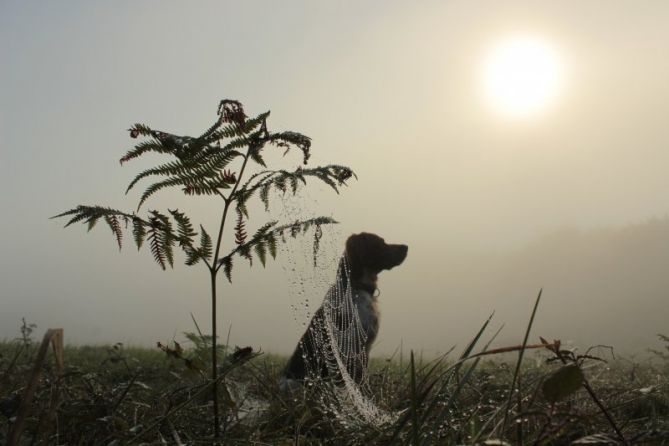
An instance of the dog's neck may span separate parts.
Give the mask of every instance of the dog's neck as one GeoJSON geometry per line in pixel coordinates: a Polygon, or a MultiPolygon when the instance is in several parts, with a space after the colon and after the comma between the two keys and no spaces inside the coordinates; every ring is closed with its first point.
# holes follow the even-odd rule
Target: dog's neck
{"type": "Polygon", "coordinates": [[[352,283],[353,287],[361,289],[367,292],[372,296],[374,296],[377,289],[377,285],[378,277],[377,273],[371,272],[365,269],[363,275],[352,283]]]}
{"type": "Polygon", "coordinates": [[[358,271],[349,271],[345,262],[346,258],[342,256],[338,270],[338,281],[343,290],[347,288],[349,281],[353,288],[361,289],[374,296],[378,288],[377,287],[378,273],[364,268],[361,273],[358,269],[358,271]]]}

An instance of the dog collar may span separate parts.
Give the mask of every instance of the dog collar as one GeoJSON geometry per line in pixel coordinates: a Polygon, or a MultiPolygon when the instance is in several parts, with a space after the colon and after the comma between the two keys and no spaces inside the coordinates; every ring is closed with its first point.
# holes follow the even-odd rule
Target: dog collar
{"type": "Polygon", "coordinates": [[[370,294],[371,296],[375,297],[378,295],[374,294],[378,291],[378,287],[370,285],[362,283],[356,283],[354,288],[358,288],[363,290],[370,294]]]}

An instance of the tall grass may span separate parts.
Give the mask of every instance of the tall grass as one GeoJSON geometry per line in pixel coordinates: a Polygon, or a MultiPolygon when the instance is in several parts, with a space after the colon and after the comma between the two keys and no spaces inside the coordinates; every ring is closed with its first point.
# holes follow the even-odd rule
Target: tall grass
{"type": "MultiPolygon", "coordinates": [[[[277,381],[286,358],[231,348],[221,356],[220,380],[222,409],[222,438],[226,444],[380,444],[522,444],[531,445],[590,444],[633,444],[660,445],[669,443],[669,360],[658,354],[654,360],[641,363],[621,358],[597,358],[595,350],[581,356],[554,343],[530,344],[531,318],[521,344],[504,348],[490,348],[496,333],[483,342],[490,320],[486,320],[469,345],[452,360],[449,354],[419,362],[413,352],[403,364],[391,357],[370,362],[370,385],[375,401],[385,409],[400,413],[395,423],[383,426],[343,425],[331,416],[306,387],[303,394],[285,395],[278,391],[277,381]],[[562,359],[583,372],[583,381],[571,372],[565,374],[562,359]],[[617,433],[599,405],[603,406],[621,435],[617,433]],[[586,382],[599,402],[584,388],[586,382]]],[[[163,345],[164,349],[136,349],[119,345],[92,347],[64,347],[64,368],[61,374],[50,356],[40,365],[41,375],[27,418],[21,444],[199,444],[212,444],[209,416],[212,402],[207,370],[198,370],[197,357],[211,345],[191,342],[181,345],[163,345]],[[53,420],[47,419],[56,388],[61,396],[53,420]]],[[[20,339],[0,343],[0,444],[5,444],[17,418],[17,407],[21,403],[38,350],[37,343],[20,339]]]]}

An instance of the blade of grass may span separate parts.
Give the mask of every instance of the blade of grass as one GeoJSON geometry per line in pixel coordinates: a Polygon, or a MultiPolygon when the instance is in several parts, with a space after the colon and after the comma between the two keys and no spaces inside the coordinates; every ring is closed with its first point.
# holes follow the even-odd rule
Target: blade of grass
{"type": "Polygon", "coordinates": [[[411,386],[411,407],[412,429],[412,436],[414,445],[419,445],[419,436],[418,413],[418,405],[417,403],[415,366],[413,349],[411,352],[410,356],[411,386]]]}
{"type": "MultiPolygon", "coordinates": [[[[505,410],[503,423],[502,426],[502,436],[506,430],[510,406],[519,377],[520,369],[525,349],[529,336],[542,294],[543,289],[540,289],[537,297],[534,306],[525,334],[522,346],[520,350],[513,377],[511,386],[509,392],[509,396],[505,410]]],[[[518,432],[519,436],[518,440],[521,445],[522,443],[522,423],[520,423],[518,432]]],[[[519,399],[517,408],[518,412],[522,412],[521,403],[519,399]]],[[[519,398],[522,398],[520,389],[518,389],[519,398]]]]}
{"type": "MultiPolygon", "coordinates": [[[[433,434],[426,438],[427,444],[434,444],[431,437],[436,432],[438,432],[438,427],[444,419],[446,415],[454,406],[460,392],[469,381],[474,371],[478,365],[483,355],[494,341],[504,327],[504,325],[502,325],[485,345],[480,353],[476,355],[476,358],[474,362],[467,370],[461,380],[459,380],[456,388],[445,403],[442,410],[435,418],[432,428],[428,430],[433,434]]],[[[437,393],[431,403],[432,408],[438,400],[438,393],[437,393]]],[[[469,359],[475,356],[469,356],[464,359],[469,359]]]]}
{"type": "MultiPolygon", "coordinates": [[[[494,311],[487,320],[486,320],[477,334],[465,350],[458,361],[436,376],[429,385],[427,385],[417,398],[417,406],[420,406],[435,385],[442,380],[447,373],[452,372],[448,379],[453,376],[453,370],[461,367],[463,362],[468,359],[467,357],[474,347],[485,330],[494,314],[494,311]]],[[[393,435],[387,444],[392,445],[395,441],[399,439],[401,432],[406,424],[410,419],[412,414],[410,412],[405,414],[397,423],[393,435]]],[[[431,404],[425,412],[422,418],[425,419],[434,408],[435,403],[433,399],[434,404],[431,404]]],[[[436,370],[438,363],[430,369],[429,374],[424,378],[423,382],[427,382],[430,377],[428,376],[436,370]]],[[[448,383],[448,381],[442,385],[437,393],[438,395],[448,383]]]]}
{"type": "MultiPolygon", "coordinates": [[[[451,379],[459,370],[465,361],[470,358],[470,354],[473,349],[487,327],[494,315],[494,311],[484,323],[477,334],[472,340],[468,346],[463,352],[457,362],[452,366],[452,370],[445,382],[443,382],[436,394],[437,395],[449,384],[451,379]]],[[[436,397],[434,398],[424,413],[423,417],[423,421],[427,418],[438,402],[436,397]]],[[[445,373],[441,375],[429,386],[428,391],[445,375],[445,373]]]]}
{"type": "Polygon", "coordinates": [[[205,337],[202,332],[192,312],[190,313],[191,319],[192,319],[198,333],[203,344],[204,345],[206,345],[206,341],[205,337]]]}

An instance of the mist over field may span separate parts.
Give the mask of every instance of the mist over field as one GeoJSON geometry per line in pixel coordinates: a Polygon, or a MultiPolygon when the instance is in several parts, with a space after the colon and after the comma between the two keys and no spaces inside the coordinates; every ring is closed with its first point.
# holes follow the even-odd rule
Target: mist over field
{"type": "MultiPolygon", "coordinates": [[[[282,2],[280,9],[270,3],[78,2],[43,4],[9,1],[0,3],[0,243],[0,340],[16,337],[23,316],[43,329],[62,326],[66,342],[151,345],[195,330],[190,312],[205,331],[209,328],[209,273],[202,267],[187,268],[178,254],[174,270],[160,271],[146,249],[138,253],[129,238],[120,254],[108,228],[62,227],[64,221],[47,219],[80,203],[135,210],[139,192],[123,193],[135,174],[153,164],[148,159],[119,165],[118,160],[133,144],[126,130],[137,121],[177,134],[198,135],[211,124],[221,98],[242,100],[249,116],[272,110],[268,125],[275,130],[296,130],[313,138],[311,163],[351,165],[359,177],[338,195],[320,186],[297,198],[300,215],[330,215],[342,224],[324,233],[324,250],[336,259],[348,234],[373,231],[390,242],[410,245],[406,263],[380,275],[381,330],[372,356],[389,355],[401,345],[432,355],[466,343],[494,310],[493,327],[505,326],[494,345],[515,345],[521,341],[538,289],[545,290],[532,333],[584,348],[601,343],[631,354],[655,346],[657,333],[669,334],[669,150],[669,83],[669,3],[663,1],[631,2],[420,2],[282,2]],[[482,100],[479,71],[487,49],[506,34],[534,33],[554,43],[566,67],[562,92],[550,109],[521,120],[495,114],[482,100]]],[[[294,280],[302,273],[311,308],[323,298],[323,284],[308,284],[313,271],[290,272],[291,257],[302,251],[287,249],[265,267],[238,263],[231,286],[220,276],[219,328],[232,344],[253,346],[269,352],[291,353],[304,328],[290,305],[296,303],[294,280]]],[[[222,211],[218,202],[170,191],[154,195],[148,209],[182,208],[213,231],[222,211]]],[[[274,149],[267,159],[289,169],[299,166],[301,157],[274,149]]],[[[251,208],[251,230],[269,218],[260,206],[251,208]]],[[[290,221],[282,200],[274,197],[271,212],[290,221]]],[[[224,242],[233,247],[231,231],[224,242]]]]}

